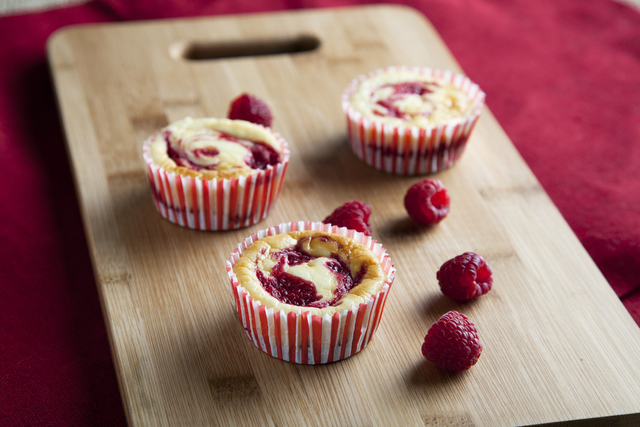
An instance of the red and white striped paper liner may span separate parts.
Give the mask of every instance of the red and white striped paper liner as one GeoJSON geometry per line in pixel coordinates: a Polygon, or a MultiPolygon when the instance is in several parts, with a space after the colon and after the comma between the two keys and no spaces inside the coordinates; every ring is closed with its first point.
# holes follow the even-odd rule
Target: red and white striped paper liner
{"type": "Polygon", "coordinates": [[[359,352],[369,343],[379,325],[388,293],[395,277],[395,269],[385,249],[378,243],[362,233],[317,222],[294,222],[281,224],[258,232],[245,239],[231,255],[227,261],[226,268],[229,276],[238,316],[249,339],[262,351],[276,358],[300,364],[323,364],[342,360],[359,352]],[[299,313],[279,311],[269,308],[254,300],[239,283],[233,271],[233,267],[245,249],[255,241],[264,237],[299,230],[317,230],[347,236],[367,246],[379,259],[388,278],[380,292],[367,298],[366,302],[335,314],[322,316],[312,315],[301,306],[299,313]]]}
{"type": "Polygon", "coordinates": [[[281,136],[274,132],[273,134],[283,147],[282,161],[274,166],[269,166],[264,170],[259,170],[247,177],[208,180],[197,177],[183,176],[174,172],[169,172],[154,163],[150,154],[150,140],[143,142],[143,156],[147,166],[146,170],[154,203],[157,210],[163,217],[173,223],[193,229],[202,230],[232,230],[250,226],[266,218],[279,196],[290,156],[290,151],[286,142],[281,136]]]}
{"type": "Polygon", "coordinates": [[[485,93],[467,77],[447,70],[433,69],[426,67],[392,66],[372,71],[353,80],[342,94],[342,107],[347,117],[348,137],[353,152],[358,158],[376,169],[399,175],[421,175],[435,173],[452,167],[461,157],[470,135],[480,115],[485,102],[485,93]],[[470,115],[462,119],[452,120],[437,126],[422,128],[415,126],[396,126],[365,118],[351,105],[350,98],[362,81],[383,73],[400,71],[404,70],[441,78],[468,94],[472,101],[473,109],[470,115]]]}

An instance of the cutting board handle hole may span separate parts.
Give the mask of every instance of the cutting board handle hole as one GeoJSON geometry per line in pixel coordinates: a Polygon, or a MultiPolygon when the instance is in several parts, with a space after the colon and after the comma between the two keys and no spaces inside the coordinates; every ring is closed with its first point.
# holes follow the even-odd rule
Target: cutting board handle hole
{"type": "Polygon", "coordinates": [[[270,55],[293,54],[308,52],[315,50],[321,45],[320,41],[317,37],[308,35],[301,35],[296,37],[286,38],[253,40],[233,42],[201,42],[197,41],[185,42],[176,42],[169,47],[169,53],[174,59],[196,61],[240,57],[263,56],[270,55]]]}

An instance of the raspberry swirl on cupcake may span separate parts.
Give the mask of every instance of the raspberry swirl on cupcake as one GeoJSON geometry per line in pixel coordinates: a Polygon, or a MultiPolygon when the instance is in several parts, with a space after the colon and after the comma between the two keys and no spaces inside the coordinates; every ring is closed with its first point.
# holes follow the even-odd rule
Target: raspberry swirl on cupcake
{"type": "Polygon", "coordinates": [[[394,279],[395,271],[384,249],[368,236],[358,232],[321,223],[286,223],[258,233],[245,240],[227,262],[227,270],[230,278],[239,318],[250,340],[264,352],[281,359],[303,364],[318,364],[341,360],[362,350],[369,342],[379,323],[387,293],[394,279]]]}
{"type": "Polygon", "coordinates": [[[369,165],[387,172],[404,175],[414,175],[432,173],[451,167],[460,157],[484,104],[485,95],[478,86],[464,76],[447,71],[416,67],[387,67],[359,77],[352,82],[343,93],[342,105],[347,117],[350,144],[355,154],[369,165]]]}
{"type": "Polygon", "coordinates": [[[471,100],[467,94],[442,78],[411,72],[405,70],[387,74],[381,74],[362,82],[351,98],[352,105],[361,112],[364,117],[399,126],[412,126],[425,127],[465,116],[471,109],[471,100]]]}
{"type": "Polygon", "coordinates": [[[255,242],[244,251],[243,255],[234,267],[234,271],[240,282],[253,297],[270,308],[277,308],[287,312],[305,310],[317,315],[332,314],[362,303],[366,296],[379,292],[387,279],[378,259],[367,247],[347,237],[318,231],[296,231],[265,237],[255,242]]]}
{"type": "Polygon", "coordinates": [[[155,132],[143,145],[143,152],[155,205],[162,216],[170,221],[186,227],[207,230],[224,230],[249,226],[266,217],[279,194],[289,157],[289,150],[285,141],[270,129],[242,120],[207,118],[195,119],[188,117],[155,132]]]}
{"type": "Polygon", "coordinates": [[[153,135],[150,139],[150,154],[155,163],[169,171],[176,171],[183,175],[196,176],[203,178],[229,178],[251,175],[257,169],[263,170],[280,162],[283,156],[283,148],[276,136],[265,128],[246,121],[208,118],[198,119],[188,117],[166,127],[153,135]]]}

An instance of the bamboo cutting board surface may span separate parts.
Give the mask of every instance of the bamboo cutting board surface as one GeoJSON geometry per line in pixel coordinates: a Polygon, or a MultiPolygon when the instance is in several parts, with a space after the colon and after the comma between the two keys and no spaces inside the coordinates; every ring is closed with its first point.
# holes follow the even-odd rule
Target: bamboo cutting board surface
{"type": "Polygon", "coordinates": [[[388,65],[421,65],[460,71],[456,62],[425,17],[409,8],[390,6],[369,6],[352,8],[71,27],[54,34],[47,46],[86,232],[128,421],[133,426],[246,425],[425,426],[438,425],[513,426],[576,420],[572,425],[638,425],[640,416],[640,331],[486,107],[459,164],[438,176],[451,191],[452,213],[436,227],[417,227],[408,217],[401,202],[408,187],[421,178],[392,176],[365,166],[349,151],[340,93],[355,76],[388,65]],[[236,245],[251,233],[286,221],[320,220],[345,201],[359,198],[371,204],[373,236],[387,248],[398,271],[378,331],[367,348],[347,360],[322,366],[303,366],[281,361],[259,351],[247,339],[236,315],[224,263],[236,245]],[[197,232],[167,222],[155,211],[145,174],[140,144],[155,130],[183,117],[226,116],[229,101],[245,90],[266,100],[274,112],[274,129],[289,141],[292,154],[281,196],[269,218],[250,228],[225,232],[197,232]],[[476,367],[455,375],[424,361],[419,348],[430,325],[449,309],[463,312],[475,322],[485,349],[476,367]],[[441,295],[435,275],[441,263],[468,250],[482,254],[494,269],[494,290],[473,303],[456,304],[441,295]],[[261,53],[300,49],[304,52],[201,60],[184,59],[218,53],[261,53]]]}

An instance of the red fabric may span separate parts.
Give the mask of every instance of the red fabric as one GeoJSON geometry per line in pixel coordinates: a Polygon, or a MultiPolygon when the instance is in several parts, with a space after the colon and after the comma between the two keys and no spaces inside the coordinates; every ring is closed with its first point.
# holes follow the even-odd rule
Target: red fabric
{"type": "MultiPolygon", "coordinates": [[[[126,424],[62,137],[46,62],[45,40],[56,29],[70,24],[351,5],[360,3],[346,0],[203,1],[96,0],[88,4],[40,13],[0,17],[0,169],[5,173],[0,192],[2,210],[0,260],[0,426],[118,426],[126,424]]],[[[640,110],[640,14],[610,0],[439,0],[407,1],[403,3],[422,11],[435,26],[467,74],[487,92],[488,105],[636,321],[640,323],[640,110]]]]}

